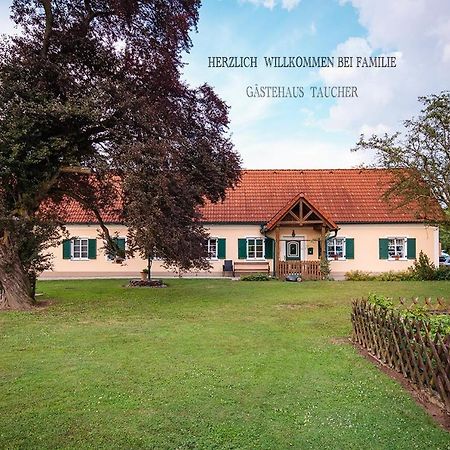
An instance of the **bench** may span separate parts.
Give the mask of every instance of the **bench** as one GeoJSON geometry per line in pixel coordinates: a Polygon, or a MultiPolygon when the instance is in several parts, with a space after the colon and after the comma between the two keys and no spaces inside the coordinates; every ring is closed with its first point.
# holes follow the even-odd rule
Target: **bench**
{"type": "Polygon", "coordinates": [[[237,276],[237,274],[247,274],[264,273],[270,275],[270,266],[269,262],[265,261],[236,261],[234,263],[233,276],[237,276]]]}

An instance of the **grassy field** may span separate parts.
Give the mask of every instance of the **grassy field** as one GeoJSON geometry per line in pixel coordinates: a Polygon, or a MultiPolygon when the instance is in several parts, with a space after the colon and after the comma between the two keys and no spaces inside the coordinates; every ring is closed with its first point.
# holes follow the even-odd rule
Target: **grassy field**
{"type": "Polygon", "coordinates": [[[345,340],[351,330],[349,315],[351,298],[374,292],[397,296],[449,296],[450,282],[355,282],[263,283],[222,280],[170,280],[168,289],[125,288],[122,280],[93,280],[89,281],[47,281],[38,283],[41,299],[54,301],[51,306],[26,313],[0,312],[0,448],[45,449],[49,448],[262,449],[450,449],[450,434],[440,429],[401,387],[360,356],[345,340]]]}

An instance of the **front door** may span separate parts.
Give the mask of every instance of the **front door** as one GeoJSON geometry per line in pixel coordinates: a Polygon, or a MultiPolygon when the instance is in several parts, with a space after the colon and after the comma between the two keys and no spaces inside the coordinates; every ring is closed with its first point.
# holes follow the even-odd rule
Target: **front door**
{"type": "Polygon", "coordinates": [[[300,241],[296,241],[294,240],[292,241],[287,241],[286,244],[286,260],[300,260],[301,258],[301,250],[300,241]]]}

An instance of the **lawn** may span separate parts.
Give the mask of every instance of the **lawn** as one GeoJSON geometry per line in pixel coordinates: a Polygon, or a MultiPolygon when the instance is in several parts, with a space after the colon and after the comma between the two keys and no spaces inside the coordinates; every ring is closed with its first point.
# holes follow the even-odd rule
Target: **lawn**
{"type": "Polygon", "coordinates": [[[450,434],[440,429],[401,387],[360,356],[344,339],[350,335],[350,300],[371,291],[396,296],[450,296],[450,282],[311,282],[307,283],[255,282],[236,282],[228,280],[170,280],[168,289],[125,288],[122,280],[88,280],[84,281],[47,281],[39,283],[40,299],[54,301],[49,307],[22,313],[0,312],[0,448],[45,449],[49,448],[262,449],[450,449],[450,434]]]}

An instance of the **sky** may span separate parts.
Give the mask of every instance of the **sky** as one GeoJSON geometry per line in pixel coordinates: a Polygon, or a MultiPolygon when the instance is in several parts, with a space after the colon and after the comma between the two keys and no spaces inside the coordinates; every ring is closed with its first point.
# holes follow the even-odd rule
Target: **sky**
{"type": "MultiPolygon", "coordinates": [[[[390,133],[402,130],[403,121],[417,115],[421,109],[416,97],[450,90],[450,0],[203,0],[197,32],[192,33],[193,48],[184,58],[183,78],[194,87],[207,82],[230,107],[230,134],[236,148],[241,155],[245,168],[339,168],[354,167],[371,161],[371,153],[351,152],[361,134],[390,133]],[[266,68],[263,63],[264,56],[395,56],[397,68],[266,68]],[[306,95],[302,98],[251,98],[247,96],[247,87],[262,86],[302,86],[306,95]],[[209,56],[258,56],[258,68],[208,68],[209,56]],[[312,98],[309,92],[310,86],[357,86],[358,98],[312,98]]],[[[9,17],[10,0],[1,0],[0,5],[0,31],[7,34],[13,30],[9,17]]]]}

